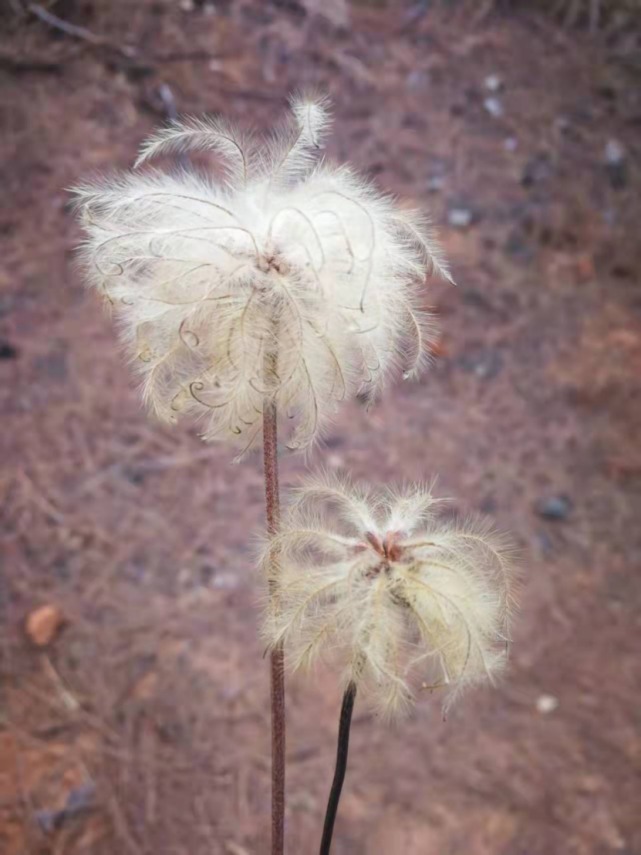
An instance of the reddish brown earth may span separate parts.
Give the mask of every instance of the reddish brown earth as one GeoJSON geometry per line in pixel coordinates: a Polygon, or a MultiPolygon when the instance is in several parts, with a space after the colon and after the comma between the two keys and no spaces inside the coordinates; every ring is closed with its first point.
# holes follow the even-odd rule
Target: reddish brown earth
{"type": "MultiPolygon", "coordinates": [[[[433,210],[459,286],[428,284],[425,297],[439,312],[442,338],[436,365],[419,383],[392,386],[371,413],[349,405],[312,461],[377,482],[438,477],[457,512],[480,511],[514,534],[521,548],[525,583],[510,675],[497,690],[469,694],[443,723],[438,696],[421,698],[412,719],[390,728],[357,704],[350,765],[333,851],[358,855],[597,855],[641,853],[640,778],[641,447],[641,318],[639,218],[640,73],[601,36],[566,32],[542,17],[495,11],[474,21],[469,6],[360,2],[341,20],[342,2],[218,2],[211,8],[171,2],[58,2],[56,14],[137,52],[135,57],[59,33],[34,18],[16,18],[17,1],[0,13],[0,103],[2,175],[0,294],[2,621],[0,704],[0,851],[5,855],[90,852],[99,855],[239,855],[269,851],[269,736],[267,667],[257,635],[259,589],[252,571],[252,538],[263,522],[260,458],[233,465],[226,447],[204,447],[190,427],[169,430],[146,420],[109,322],[74,272],[71,256],[80,236],[64,189],[92,172],[130,166],[138,143],[164,117],[158,86],[168,84],[181,112],[221,111],[260,128],[270,125],[295,85],[317,84],[331,92],[337,119],[330,154],[351,160],[385,187],[433,210]],[[24,636],[25,615],[47,603],[63,609],[65,622],[48,646],[36,649],[24,636]],[[488,113],[484,79],[494,72],[503,80],[501,117],[488,113]],[[613,138],[625,149],[624,168],[604,166],[604,146],[613,138]],[[541,517],[539,503],[566,496],[563,520],[541,517]],[[449,226],[448,211],[462,207],[474,213],[468,228],[449,226]]],[[[315,853],[332,766],[339,694],[331,674],[320,670],[311,679],[290,679],[287,841],[291,854],[315,853]]],[[[299,456],[283,459],[283,482],[294,483],[306,466],[299,456]]]]}

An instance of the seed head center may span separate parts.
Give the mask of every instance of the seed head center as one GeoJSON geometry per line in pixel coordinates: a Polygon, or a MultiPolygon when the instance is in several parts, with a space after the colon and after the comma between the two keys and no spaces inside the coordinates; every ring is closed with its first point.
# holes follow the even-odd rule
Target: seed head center
{"type": "Polygon", "coordinates": [[[268,243],[257,256],[256,263],[257,268],[263,273],[267,274],[273,271],[278,274],[286,274],[290,268],[282,254],[270,241],[268,243]]]}
{"type": "Polygon", "coordinates": [[[365,532],[365,538],[371,547],[387,562],[393,562],[398,561],[401,557],[403,549],[399,541],[402,533],[398,531],[387,531],[381,541],[380,537],[372,532],[365,532]]]}

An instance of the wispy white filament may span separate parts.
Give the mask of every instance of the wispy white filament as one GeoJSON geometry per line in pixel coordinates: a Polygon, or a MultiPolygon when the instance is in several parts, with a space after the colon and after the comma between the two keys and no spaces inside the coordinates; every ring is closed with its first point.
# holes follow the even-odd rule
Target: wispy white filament
{"type": "Polygon", "coordinates": [[[355,393],[374,394],[394,367],[411,377],[425,362],[428,324],[420,306],[420,282],[435,269],[450,278],[425,223],[415,213],[404,211],[344,166],[331,166],[318,160],[329,122],[325,101],[296,97],[291,104],[291,118],[267,140],[257,143],[219,119],[189,119],[157,132],[142,147],[137,167],[157,156],[188,151],[209,151],[218,155],[224,170],[222,179],[185,170],[169,174],[158,171],[136,172],[79,187],[76,192],[87,236],[81,254],[87,278],[114,307],[129,352],[142,379],[143,399],[160,419],[174,421],[183,415],[200,416],[205,439],[234,438],[244,450],[259,437],[265,399],[275,398],[281,415],[292,425],[291,446],[306,447],[318,434],[340,402],[355,393]]]}
{"type": "Polygon", "coordinates": [[[412,683],[421,675],[425,687],[446,689],[446,707],[465,686],[494,679],[507,661],[508,620],[513,604],[514,574],[505,542],[480,522],[444,523],[434,514],[438,503],[429,489],[421,486],[376,496],[338,480],[321,478],[311,481],[296,494],[279,536],[266,546],[267,565],[279,567],[279,597],[269,605],[265,634],[271,646],[284,641],[292,668],[306,667],[325,653],[342,665],[344,679],[368,690],[377,705],[390,714],[402,709],[412,697],[412,683]]]}

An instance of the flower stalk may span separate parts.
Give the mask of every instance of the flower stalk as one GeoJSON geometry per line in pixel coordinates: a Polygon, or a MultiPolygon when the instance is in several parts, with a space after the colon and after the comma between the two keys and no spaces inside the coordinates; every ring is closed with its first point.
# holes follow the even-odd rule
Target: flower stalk
{"type": "MultiPolygon", "coordinates": [[[[278,644],[270,652],[272,774],[272,855],[284,855],[285,775],[285,748],[286,744],[284,654],[283,644],[278,644]]],[[[267,531],[272,538],[278,534],[280,526],[280,510],[277,425],[278,409],[274,396],[264,398],[263,413],[263,454],[267,531]]],[[[273,610],[278,610],[278,554],[274,551],[270,554],[269,582],[269,594],[273,610]]],[[[266,386],[275,373],[277,357],[271,348],[265,355],[265,374],[266,386]]]]}
{"type": "Polygon", "coordinates": [[[329,855],[331,847],[334,826],[347,767],[351,723],[357,688],[355,682],[350,682],[344,692],[339,721],[336,762],[335,771],[327,806],[320,849],[320,855],[329,855]]]}

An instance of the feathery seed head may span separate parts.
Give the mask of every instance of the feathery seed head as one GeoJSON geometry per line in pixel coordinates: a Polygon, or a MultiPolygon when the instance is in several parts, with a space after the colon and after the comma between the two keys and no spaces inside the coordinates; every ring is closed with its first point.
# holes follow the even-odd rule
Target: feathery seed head
{"type": "Polygon", "coordinates": [[[260,144],[219,119],[186,119],[156,133],[143,145],[136,167],[159,155],[191,151],[214,152],[225,169],[220,181],[186,169],[170,174],[158,171],[136,172],[79,187],[75,190],[87,238],[81,251],[87,278],[115,308],[125,342],[142,380],[143,398],[154,413],[168,422],[190,414],[204,419],[204,439],[232,438],[248,449],[259,435],[265,399],[274,399],[293,426],[292,447],[305,447],[315,438],[340,401],[355,393],[375,393],[392,368],[401,364],[407,376],[418,372],[425,360],[426,318],[419,308],[419,284],[428,271],[450,277],[425,222],[373,188],[346,167],[319,162],[320,149],[330,120],[324,99],[292,98],[290,120],[260,144]]]}
{"type": "Polygon", "coordinates": [[[298,492],[284,520],[282,533],[267,545],[265,566],[278,565],[278,593],[269,607],[264,635],[272,646],[284,641],[292,668],[305,667],[327,652],[344,666],[344,679],[367,689],[378,706],[391,715],[411,701],[413,676],[422,672],[425,688],[447,688],[445,707],[468,685],[493,680],[507,662],[508,620],[514,604],[514,575],[506,542],[481,522],[445,523],[434,514],[438,504],[429,487],[422,486],[376,495],[333,478],[314,479],[298,492]]]}

